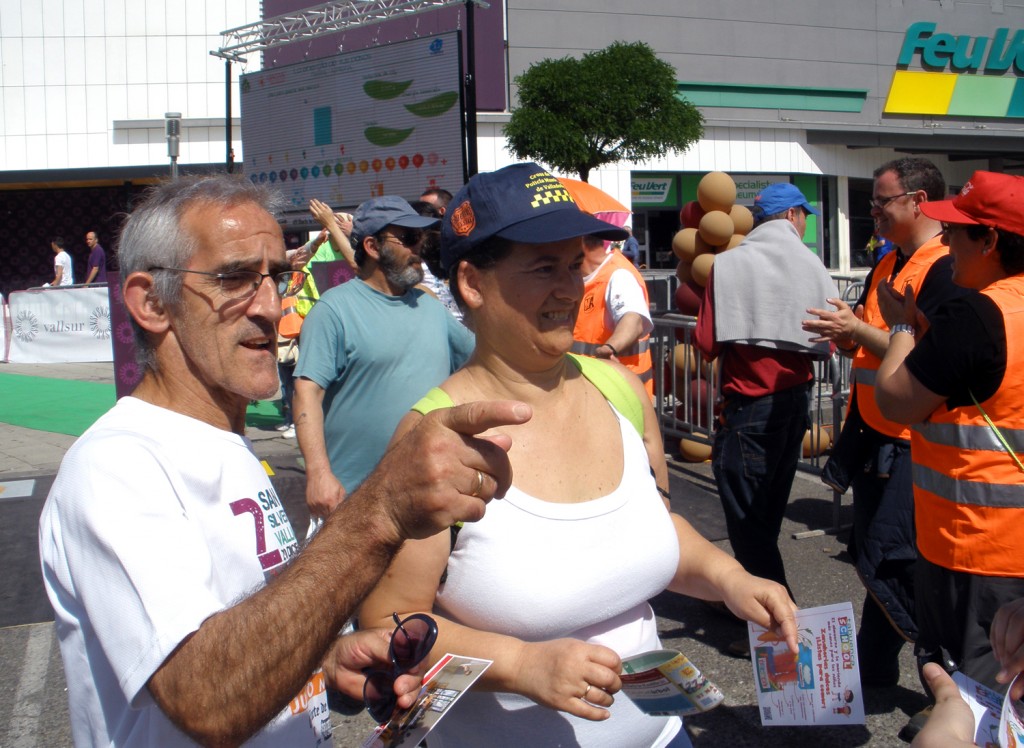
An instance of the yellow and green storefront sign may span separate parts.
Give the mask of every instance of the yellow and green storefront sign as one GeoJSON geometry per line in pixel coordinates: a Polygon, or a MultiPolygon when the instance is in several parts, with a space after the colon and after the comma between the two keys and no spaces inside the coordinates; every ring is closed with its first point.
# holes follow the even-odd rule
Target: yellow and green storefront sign
{"type": "Polygon", "coordinates": [[[997,28],[991,37],[974,37],[936,32],[937,24],[926,22],[911,24],[905,35],[898,62],[899,67],[908,67],[917,57],[925,70],[897,70],[894,74],[884,109],[886,114],[1012,118],[1024,118],[1024,50],[1024,29],[1011,34],[1008,28],[997,28]]]}

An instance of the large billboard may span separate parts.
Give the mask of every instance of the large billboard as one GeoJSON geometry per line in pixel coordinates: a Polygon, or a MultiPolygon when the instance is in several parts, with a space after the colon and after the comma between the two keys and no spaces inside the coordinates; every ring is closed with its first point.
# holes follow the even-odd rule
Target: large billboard
{"type": "Polygon", "coordinates": [[[394,193],[413,200],[426,188],[437,185],[453,191],[463,184],[463,130],[461,96],[461,59],[458,34],[453,32],[242,75],[240,82],[245,175],[255,181],[272,183],[287,196],[295,212],[287,220],[290,226],[309,223],[308,201],[315,197],[337,208],[350,208],[371,197],[394,193]]]}

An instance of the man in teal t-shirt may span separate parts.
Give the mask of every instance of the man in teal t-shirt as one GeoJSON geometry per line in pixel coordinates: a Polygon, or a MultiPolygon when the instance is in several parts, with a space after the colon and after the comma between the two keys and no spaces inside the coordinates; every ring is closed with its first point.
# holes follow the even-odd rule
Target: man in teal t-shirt
{"type": "Polygon", "coordinates": [[[313,517],[325,517],[370,473],[380,459],[400,419],[419,398],[467,361],[474,347],[474,336],[450,315],[438,300],[415,287],[422,279],[421,260],[416,252],[423,242],[423,229],[436,225],[438,220],[418,215],[402,197],[387,196],[362,203],[354,215],[352,237],[359,277],[324,293],[303,322],[301,355],[295,371],[294,415],[298,441],[306,462],[308,506],[313,517]]]}

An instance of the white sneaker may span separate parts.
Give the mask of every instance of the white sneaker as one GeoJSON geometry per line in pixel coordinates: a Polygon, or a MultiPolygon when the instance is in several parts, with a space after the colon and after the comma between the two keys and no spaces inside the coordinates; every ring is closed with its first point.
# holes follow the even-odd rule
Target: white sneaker
{"type": "Polygon", "coordinates": [[[296,438],[296,432],[294,426],[291,426],[282,432],[282,437],[287,439],[296,438]]]}
{"type": "Polygon", "coordinates": [[[282,423],[275,427],[276,431],[280,432],[284,432],[288,430],[288,429],[292,427],[284,423],[282,423]]]}

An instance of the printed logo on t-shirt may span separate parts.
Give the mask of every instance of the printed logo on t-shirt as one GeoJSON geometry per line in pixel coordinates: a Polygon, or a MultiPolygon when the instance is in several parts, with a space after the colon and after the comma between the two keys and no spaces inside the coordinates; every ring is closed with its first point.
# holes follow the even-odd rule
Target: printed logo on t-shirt
{"type": "Polygon", "coordinates": [[[298,543],[288,517],[274,489],[268,484],[266,488],[258,492],[256,498],[243,498],[230,503],[230,507],[234,515],[239,516],[247,514],[252,517],[255,537],[255,552],[267,579],[279,573],[283,567],[298,551],[298,543]]]}

